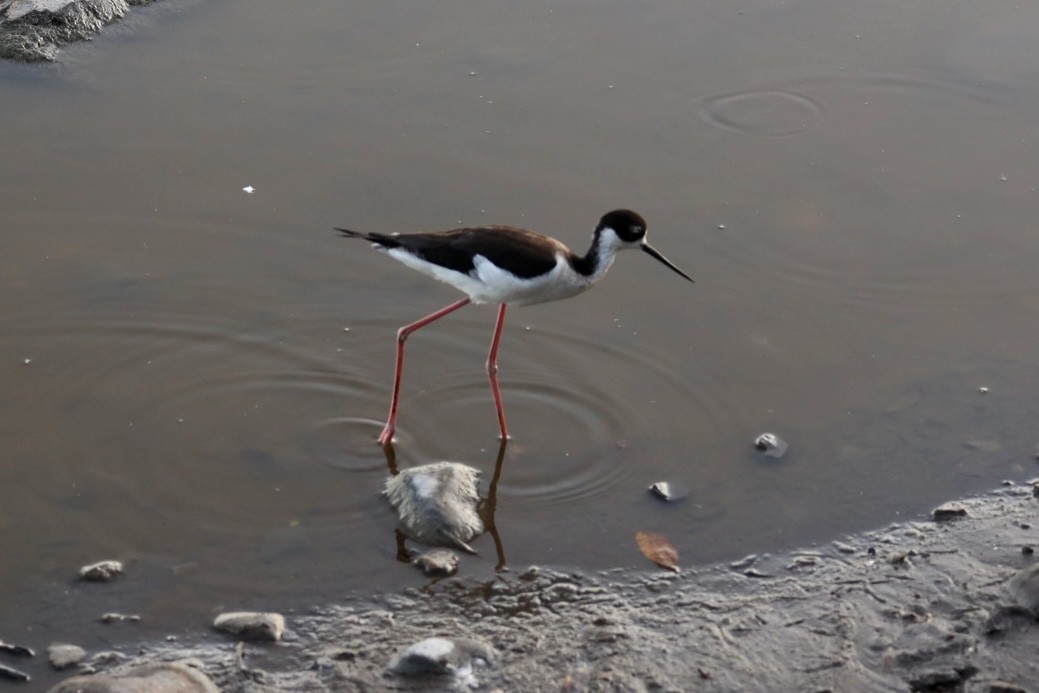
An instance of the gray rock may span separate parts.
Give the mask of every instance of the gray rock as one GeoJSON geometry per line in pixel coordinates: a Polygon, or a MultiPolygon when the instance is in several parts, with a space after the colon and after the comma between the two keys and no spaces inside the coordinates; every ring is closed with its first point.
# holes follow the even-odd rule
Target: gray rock
{"type": "Polygon", "coordinates": [[[213,624],[214,629],[232,634],[247,640],[272,641],[279,641],[284,631],[285,622],[283,615],[276,613],[246,612],[229,612],[217,616],[213,624]]]}
{"type": "Polygon", "coordinates": [[[457,548],[475,555],[476,551],[467,543],[484,530],[477,508],[480,499],[478,493],[479,471],[463,464],[451,462],[438,462],[404,470],[387,480],[384,492],[397,512],[401,531],[412,539],[428,545],[457,548]]]}
{"type": "Polygon", "coordinates": [[[69,644],[53,644],[47,648],[48,657],[51,664],[56,670],[61,670],[80,663],[86,658],[86,651],[81,647],[69,644]]]}
{"type": "Polygon", "coordinates": [[[421,569],[426,575],[435,576],[446,576],[456,574],[459,564],[459,557],[452,551],[448,549],[434,549],[418,556],[411,562],[417,567],[421,569]]]}
{"type": "Polygon", "coordinates": [[[102,623],[108,624],[126,622],[136,623],[140,621],[141,617],[135,614],[123,614],[115,612],[109,612],[102,615],[100,619],[102,623]]]}
{"type": "Polygon", "coordinates": [[[79,571],[79,578],[83,580],[100,582],[112,580],[123,573],[123,564],[115,560],[104,560],[91,565],[83,566],[79,571]]]}
{"type": "Polygon", "coordinates": [[[967,517],[968,513],[966,509],[960,505],[953,503],[947,503],[935,508],[932,512],[932,519],[936,522],[946,522],[961,519],[967,517]]]}
{"type": "Polygon", "coordinates": [[[153,0],[0,0],[0,57],[32,62],[55,60],[59,46],[93,37],[107,24],[124,16],[131,5],[145,4],[153,0]]]}
{"type": "Polygon", "coordinates": [[[77,676],[66,680],[51,688],[49,693],[219,693],[219,689],[206,674],[182,663],[174,662],[137,667],[119,673],[85,676],[77,676]]]}
{"type": "Polygon", "coordinates": [[[476,683],[472,678],[474,666],[485,666],[493,663],[496,652],[490,645],[477,640],[434,637],[415,643],[396,656],[390,666],[391,670],[399,675],[410,677],[428,675],[452,675],[469,683],[476,683]]]}

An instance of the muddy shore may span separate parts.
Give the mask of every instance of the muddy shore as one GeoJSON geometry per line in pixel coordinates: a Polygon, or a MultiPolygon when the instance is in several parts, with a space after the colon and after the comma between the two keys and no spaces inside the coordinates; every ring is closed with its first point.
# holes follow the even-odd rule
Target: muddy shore
{"type": "Polygon", "coordinates": [[[893,525],[804,550],[748,557],[732,564],[685,568],[678,574],[653,568],[587,574],[552,568],[519,569],[486,581],[455,577],[379,599],[364,606],[315,608],[310,615],[289,617],[284,637],[276,644],[242,643],[201,626],[194,641],[144,643],[133,653],[94,653],[85,661],[96,672],[91,690],[110,691],[116,677],[159,663],[183,661],[205,676],[176,690],[207,690],[210,681],[223,691],[524,690],[678,691],[794,690],[833,691],[1029,691],[1039,679],[1039,622],[1008,593],[1007,580],[1033,564],[1032,548],[1039,522],[1039,502],[1031,485],[1010,485],[988,494],[949,504],[931,520],[893,525]],[[390,668],[406,647],[431,637],[454,639],[495,653],[486,667],[481,659],[450,668],[455,672],[404,677],[390,668]]]}

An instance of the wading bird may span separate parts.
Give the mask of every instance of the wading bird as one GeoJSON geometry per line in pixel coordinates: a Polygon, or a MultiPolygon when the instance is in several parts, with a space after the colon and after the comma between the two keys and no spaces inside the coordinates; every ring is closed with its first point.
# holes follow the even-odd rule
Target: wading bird
{"type": "Polygon", "coordinates": [[[366,239],[404,265],[455,287],[468,296],[400,329],[397,336],[395,375],[388,420],[378,439],[382,445],[390,444],[396,428],[399,393],[403,370],[405,340],[416,330],[470,303],[500,303],[486,366],[497,413],[502,440],[509,438],[497,376],[497,352],[508,305],[527,305],[569,298],[587,290],[604,276],[620,250],[639,248],[691,282],[691,278],[646,242],[646,221],[634,211],[620,209],[603,215],[594,231],[591,246],[585,256],[578,255],[555,238],[512,226],[482,226],[427,233],[387,234],[335,228],[346,236],[366,239]]]}

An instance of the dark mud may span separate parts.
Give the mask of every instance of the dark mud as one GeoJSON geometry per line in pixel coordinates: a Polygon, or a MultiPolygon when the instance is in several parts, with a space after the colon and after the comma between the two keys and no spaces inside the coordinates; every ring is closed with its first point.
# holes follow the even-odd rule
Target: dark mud
{"type": "Polygon", "coordinates": [[[224,691],[496,690],[701,691],[767,690],[862,691],[1026,691],[1039,679],[1039,660],[1034,656],[1039,625],[1033,613],[1012,602],[1006,581],[1032,564],[1039,505],[1031,486],[1009,486],[984,496],[956,502],[957,520],[902,523],[807,550],[750,557],[734,564],[685,569],[679,574],[653,569],[588,574],[536,567],[485,582],[450,578],[361,607],[326,606],[290,620],[279,644],[241,644],[200,629],[196,642],[150,643],[113,667],[95,662],[102,676],[160,662],[188,660],[224,691]],[[390,670],[396,656],[409,646],[433,636],[486,644],[495,652],[492,665],[465,670],[463,677],[440,673],[407,678],[390,670]]]}

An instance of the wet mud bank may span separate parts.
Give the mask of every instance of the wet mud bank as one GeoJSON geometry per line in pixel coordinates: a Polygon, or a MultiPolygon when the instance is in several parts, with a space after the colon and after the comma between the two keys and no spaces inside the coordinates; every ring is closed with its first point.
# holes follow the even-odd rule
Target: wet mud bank
{"type": "Polygon", "coordinates": [[[96,35],[108,24],[124,16],[132,6],[148,4],[155,0],[0,0],[0,57],[29,62],[51,61],[55,59],[61,46],[77,41],[86,40],[96,35]]]}
{"type": "MultiPolygon", "coordinates": [[[[96,653],[84,660],[96,691],[116,690],[121,675],[147,682],[157,671],[183,682],[186,690],[260,691],[311,690],[537,690],[670,691],[799,690],[1028,691],[1038,679],[1036,602],[1037,583],[1033,551],[1039,519],[1039,503],[1034,485],[1008,486],[986,495],[944,505],[929,520],[894,525],[804,550],[748,557],[732,564],[683,569],[679,574],[651,568],[590,574],[547,568],[517,570],[486,581],[453,577],[360,606],[319,608],[306,615],[289,617],[279,643],[246,641],[200,628],[197,640],[146,644],[132,654],[96,653]]],[[[55,691],[81,690],[84,678],[59,684],[55,691]]]]}

